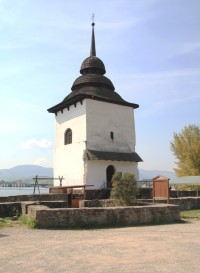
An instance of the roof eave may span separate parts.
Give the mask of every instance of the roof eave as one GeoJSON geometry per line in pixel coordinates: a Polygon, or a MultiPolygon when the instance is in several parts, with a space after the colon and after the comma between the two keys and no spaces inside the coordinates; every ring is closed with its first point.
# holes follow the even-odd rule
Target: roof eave
{"type": "Polygon", "coordinates": [[[99,97],[87,94],[82,94],[76,96],[71,99],[64,101],[46,110],[50,113],[55,113],[55,114],[59,111],[61,111],[66,108],[80,101],[81,102],[85,99],[90,99],[94,100],[103,101],[109,103],[111,103],[126,106],[131,107],[134,109],[140,108],[138,104],[136,104],[124,101],[120,101],[108,99],[107,98],[99,97]]]}
{"type": "Polygon", "coordinates": [[[85,151],[87,155],[87,159],[90,160],[97,160],[114,161],[121,161],[138,162],[136,163],[144,161],[140,158],[140,156],[135,152],[128,153],[126,152],[116,152],[100,151],[90,150],[88,149],[85,151]]]}

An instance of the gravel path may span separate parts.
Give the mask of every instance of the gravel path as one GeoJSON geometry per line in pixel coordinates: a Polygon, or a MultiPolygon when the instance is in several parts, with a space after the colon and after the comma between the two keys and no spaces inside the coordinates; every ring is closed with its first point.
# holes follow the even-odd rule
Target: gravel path
{"type": "Polygon", "coordinates": [[[190,223],[153,226],[134,227],[114,229],[84,230],[32,230],[23,226],[0,229],[0,273],[11,273],[15,272],[24,273],[41,273],[45,272],[52,273],[73,272],[71,273],[90,272],[111,272],[116,273],[120,272],[153,273],[163,273],[167,272],[174,273],[188,273],[190,272],[195,273],[200,272],[200,221],[190,223]]]}

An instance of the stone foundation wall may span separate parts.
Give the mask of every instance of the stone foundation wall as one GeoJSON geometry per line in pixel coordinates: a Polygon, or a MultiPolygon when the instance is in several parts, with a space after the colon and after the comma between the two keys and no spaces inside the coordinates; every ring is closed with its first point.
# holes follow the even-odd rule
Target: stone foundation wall
{"type": "Polygon", "coordinates": [[[41,205],[37,206],[33,205],[28,207],[28,217],[29,217],[36,221],[36,226],[39,228],[87,228],[104,227],[125,226],[129,226],[143,224],[152,224],[169,223],[181,220],[180,219],[180,212],[179,207],[175,205],[163,204],[158,204],[156,205],[152,205],[139,207],[125,207],[93,208],[55,209],[51,209],[41,205]]]}

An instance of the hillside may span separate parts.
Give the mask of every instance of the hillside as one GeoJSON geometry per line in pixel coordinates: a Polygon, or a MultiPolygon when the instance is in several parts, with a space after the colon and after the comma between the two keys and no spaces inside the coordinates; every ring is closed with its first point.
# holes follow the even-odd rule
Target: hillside
{"type": "Polygon", "coordinates": [[[27,180],[31,179],[37,175],[40,176],[45,176],[52,177],[53,175],[53,168],[48,168],[36,165],[19,165],[9,169],[1,169],[0,172],[0,180],[8,181],[19,180],[27,180]]]}
{"type": "MultiPolygon", "coordinates": [[[[19,180],[24,180],[31,179],[36,176],[36,175],[41,176],[53,177],[53,168],[48,168],[36,165],[19,165],[9,169],[0,169],[0,180],[8,181],[19,180]]],[[[140,180],[145,179],[151,179],[157,175],[161,175],[169,177],[170,179],[174,179],[176,177],[174,173],[169,171],[151,170],[146,170],[140,169],[139,172],[140,180]]]]}
{"type": "Polygon", "coordinates": [[[174,180],[176,177],[175,173],[170,171],[160,170],[149,170],[139,169],[139,178],[140,180],[147,179],[151,179],[159,175],[161,176],[165,176],[169,178],[171,179],[169,180],[174,180]]]}

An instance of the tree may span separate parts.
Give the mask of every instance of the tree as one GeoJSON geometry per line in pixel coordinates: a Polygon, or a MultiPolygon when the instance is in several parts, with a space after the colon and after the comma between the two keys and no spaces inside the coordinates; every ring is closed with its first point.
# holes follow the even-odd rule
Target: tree
{"type": "Polygon", "coordinates": [[[113,175],[112,182],[112,187],[111,194],[111,198],[116,199],[118,199],[120,204],[123,205],[131,205],[135,201],[137,192],[138,192],[137,183],[133,174],[128,173],[124,173],[122,176],[121,173],[116,173],[113,175]]]}
{"type": "Polygon", "coordinates": [[[179,134],[175,133],[174,134],[174,138],[172,142],[170,143],[171,145],[171,150],[174,154],[177,159],[177,168],[174,168],[175,171],[177,176],[196,176],[200,175],[200,127],[197,125],[191,125],[185,126],[183,130],[179,134]]]}

